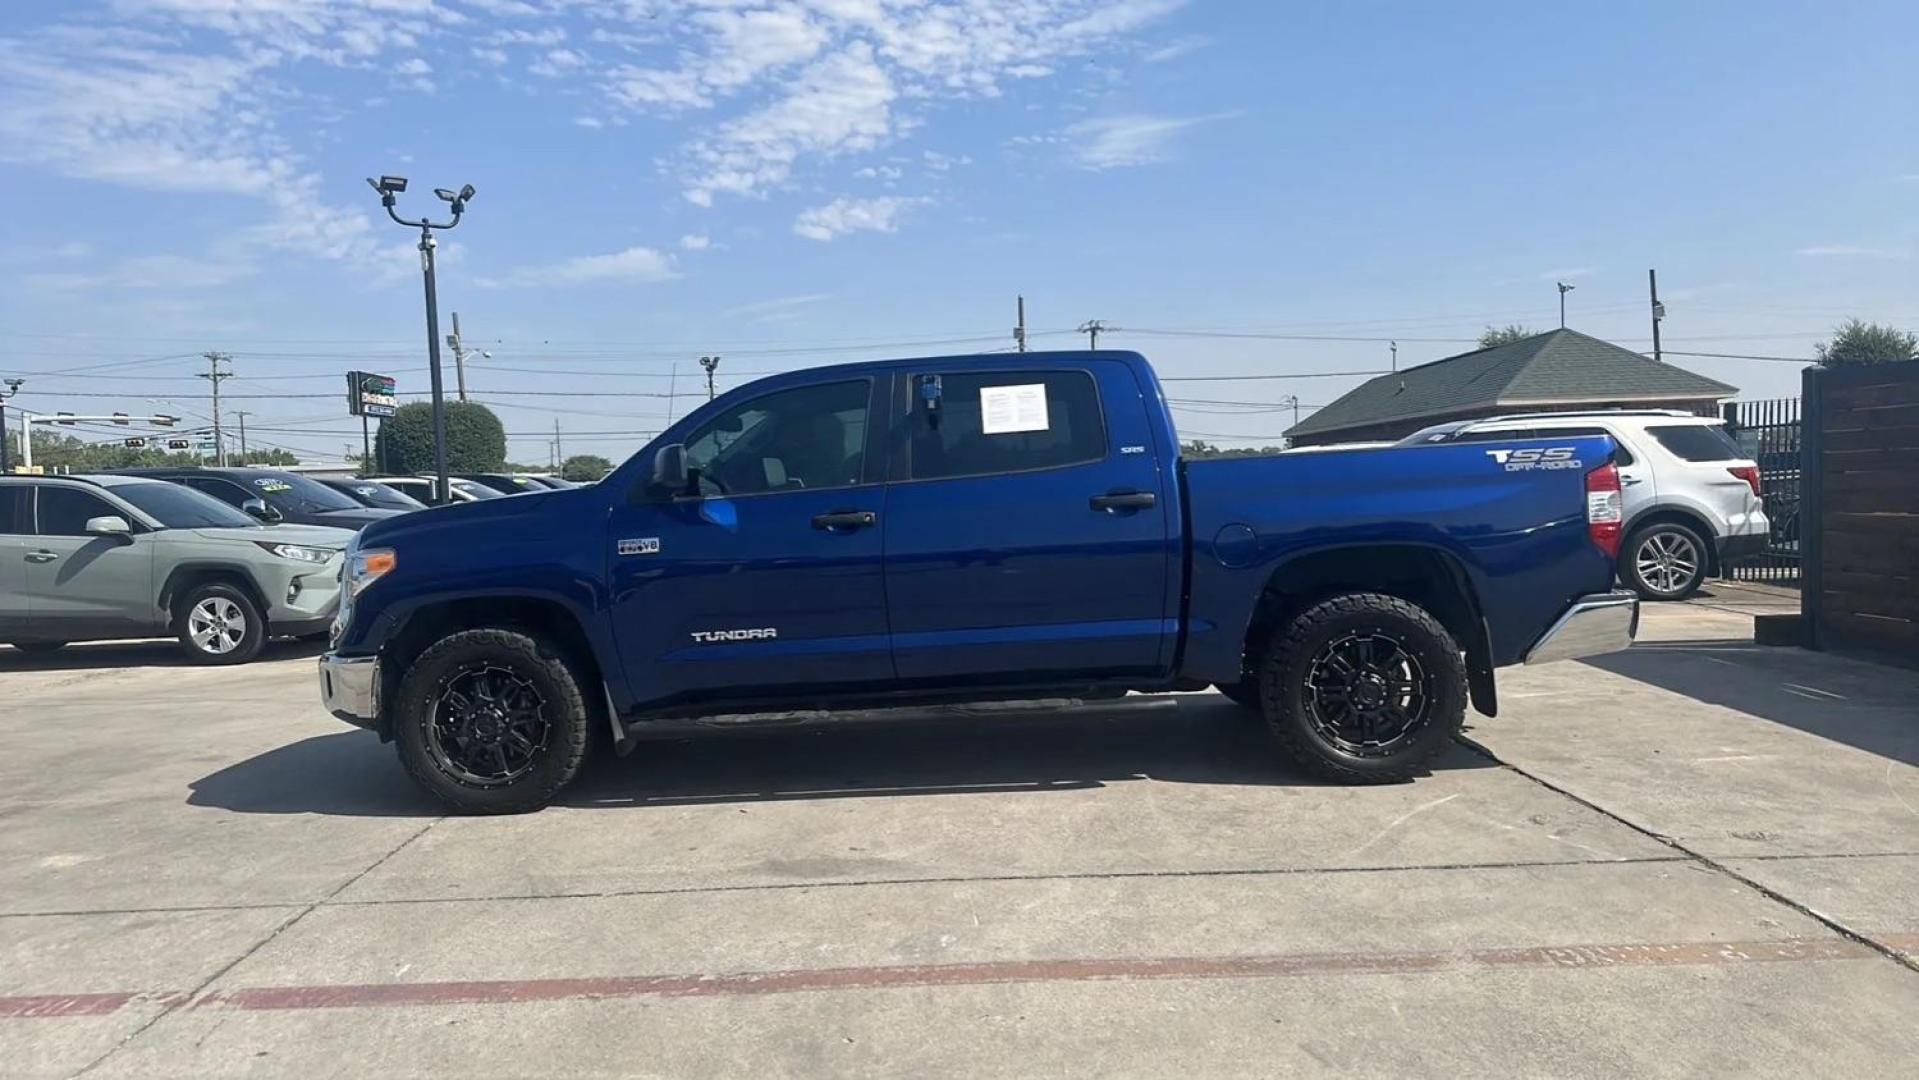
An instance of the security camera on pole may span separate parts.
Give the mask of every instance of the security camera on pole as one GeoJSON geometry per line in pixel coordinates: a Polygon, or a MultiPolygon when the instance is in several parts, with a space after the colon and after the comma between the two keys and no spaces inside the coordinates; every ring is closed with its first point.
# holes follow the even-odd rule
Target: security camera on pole
{"type": "Polygon", "coordinates": [[[402,219],[394,210],[397,194],[406,191],[408,183],[405,177],[383,176],[377,179],[368,178],[367,182],[380,194],[382,204],[393,221],[403,226],[420,230],[419,249],[421,253],[425,295],[435,458],[436,491],[440,500],[450,501],[446,439],[445,410],[438,325],[433,231],[450,229],[457,226],[475,190],[470,183],[456,191],[444,188],[435,189],[434,194],[450,205],[452,220],[437,224],[424,217],[416,220],[402,219]]]}

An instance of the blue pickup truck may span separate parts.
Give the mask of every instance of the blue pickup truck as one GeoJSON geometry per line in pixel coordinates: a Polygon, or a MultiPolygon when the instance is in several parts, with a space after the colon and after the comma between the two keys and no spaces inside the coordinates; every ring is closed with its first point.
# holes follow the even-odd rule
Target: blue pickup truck
{"type": "Polygon", "coordinates": [[[1636,599],[1613,588],[1621,499],[1610,439],[1579,437],[1204,461],[1184,460],[1157,375],[1137,353],[1104,351],[895,360],[786,372],[728,392],[677,422],[596,486],[449,506],[378,521],[359,533],[347,555],[342,605],[319,674],[328,710],[395,743],[406,769],[431,793],[462,812],[517,812],[542,807],[566,786],[598,742],[625,753],[650,735],[700,716],[966,701],[1104,697],[1216,687],[1267,723],[1279,750],[1319,776],[1357,784],[1411,779],[1461,726],[1465,703],[1495,713],[1494,668],[1624,649],[1637,629],[1636,599]]]}

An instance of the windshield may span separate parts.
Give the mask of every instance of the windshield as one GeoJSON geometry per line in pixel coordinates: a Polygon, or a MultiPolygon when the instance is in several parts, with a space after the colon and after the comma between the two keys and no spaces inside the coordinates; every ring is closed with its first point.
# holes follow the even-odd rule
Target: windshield
{"type": "Polygon", "coordinates": [[[425,504],[405,493],[383,484],[368,481],[356,482],[348,481],[340,483],[339,488],[365,505],[380,508],[406,510],[423,509],[425,504]]]}
{"type": "Polygon", "coordinates": [[[284,513],[308,514],[342,510],[358,510],[362,507],[348,496],[310,478],[292,473],[275,473],[246,479],[244,486],[284,513]]]}
{"type": "Polygon", "coordinates": [[[462,479],[449,479],[449,485],[452,489],[468,493],[477,499],[485,500],[506,497],[505,494],[487,485],[462,479]]]}
{"type": "Polygon", "coordinates": [[[168,528],[245,527],[259,527],[261,523],[250,516],[204,493],[176,484],[164,482],[144,482],[113,485],[108,489],[116,496],[133,505],[168,528]]]}

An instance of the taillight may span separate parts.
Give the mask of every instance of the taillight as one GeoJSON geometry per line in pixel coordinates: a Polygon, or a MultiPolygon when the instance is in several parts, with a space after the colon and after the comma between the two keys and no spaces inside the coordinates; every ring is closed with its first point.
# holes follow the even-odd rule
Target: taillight
{"type": "Polygon", "coordinates": [[[1610,462],[1585,474],[1586,512],[1590,537],[1593,543],[1611,558],[1616,558],[1621,544],[1623,524],[1623,496],[1617,468],[1610,462]]]}
{"type": "Polygon", "coordinates": [[[1728,467],[1727,471],[1732,475],[1746,482],[1751,489],[1753,496],[1762,496],[1762,486],[1760,470],[1754,466],[1743,466],[1741,467],[1728,467]]]}

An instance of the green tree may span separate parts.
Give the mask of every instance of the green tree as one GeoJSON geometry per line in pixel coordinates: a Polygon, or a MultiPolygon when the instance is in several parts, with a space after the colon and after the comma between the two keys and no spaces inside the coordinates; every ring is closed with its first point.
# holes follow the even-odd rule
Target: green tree
{"type": "Polygon", "coordinates": [[[566,458],[561,467],[560,474],[562,479],[577,482],[593,482],[599,480],[612,470],[613,464],[606,458],[596,455],[576,455],[566,458]]]}
{"type": "Polygon", "coordinates": [[[1487,326],[1478,339],[1479,347],[1483,349],[1509,344],[1534,336],[1536,331],[1517,323],[1498,328],[1487,326]]]}
{"type": "MultiPolygon", "coordinates": [[[[455,472],[486,472],[501,469],[506,457],[506,440],[503,427],[497,416],[485,406],[474,402],[448,402],[446,408],[448,470],[455,472]]],[[[417,402],[400,406],[395,415],[382,422],[375,448],[376,460],[385,471],[398,474],[430,471],[435,467],[431,407],[429,403],[417,402]]]]}
{"type": "Polygon", "coordinates": [[[1181,455],[1188,459],[1238,458],[1277,455],[1284,449],[1278,446],[1228,448],[1214,445],[1198,439],[1194,439],[1181,444],[1181,455]]]}
{"type": "Polygon", "coordinates": [[[1817,345],[1820,364],[1831,367],[1850,366],[1905,361],[1919,356],[1919,335],[1892,327],[1866,322],[1853,318],[1835,329],[1832,342],[1817,345]]]}

